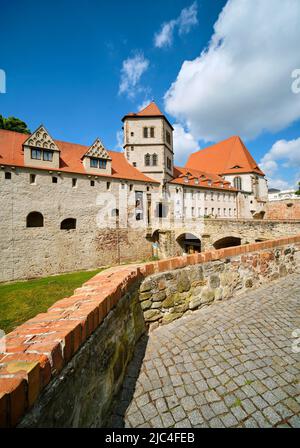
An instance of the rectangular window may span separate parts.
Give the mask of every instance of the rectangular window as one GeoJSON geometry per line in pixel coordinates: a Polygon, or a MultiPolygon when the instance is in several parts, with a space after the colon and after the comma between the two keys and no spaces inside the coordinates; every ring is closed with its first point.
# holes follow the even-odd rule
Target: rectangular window
{"type": "Polygon", "coordinates": [[[130,191],[134,190],[133,189],[133,184],[130,184],[130,191]]]}
{"type": "Polygon", "coordinates": [[[226,216],[226,208],[224,208],[224,216],[226,216]]]}
{"type": "Polygon", "coordinates": [[[75,188],[77,184],[77,179],[76,178],[72,178],[72,187],[75,188]]]}
{"type": "Polygon", "coordinates": [[[207,206],[206,208],[205,206],[205,214],[207,217],[208,210],[207,206]]]}
{"type": "Polygon", "coordinates": [[[106,187],[107,185],[107,190],[111,189],[110,188],[111,183],[109,182],[107,182],[106,187]]]}
{"type": "Polygon", "coordinates": [[[99,168],[102,169],[106,169],[107,161],[108,160],[100,159],[99,162],[99,168]]]}
{"type": "Polygon", "coordinates": [[[169,131],[166,131],[166,140],[169,145],[171,144],[171,135],[169,131]]]}
{"type": "Polygon", "coordinates": [[[154,127],[151,127],[150,130],[150,137],[153,138],[155,137],[154,132],[154,127]]]}
{"type": "Polygon", "coordinates": [[[221,210],[222,209],[218,208],[218,216],[222,215],[221,214],[221,210]]]}
{"type": "Polygon", "coordinates": [[[31,149],[31,159],[41,160],[41,152],[42,154],[41,150],[37,149],[31,149]]]}
{"type": "Polygon", "coordinates": [[[91,158],[90,161],[90,167],[94,168],[98,168],[98,159],[94,158],[91,158]]]}
{"type": "Polygon", "coordinates": [[[167,159],[167,167],[170,171],[172,168],[172,163],[170,158],[168,156],[167,159]]]}
{"type": "Polygon", "coordinates": [[[143,129],[143,134],[144,138],[148,138],[148,129],[149,128],[145,127],[143,129]]]}
{"type": "Polygon", "coordinates": [[[57,181],[57,177],[53,176],[52,179],[52,183],[57,183],[58,179],[57,181]]]}
{"type": "Polygon", "coordinates": [[[95,181],[93,180],[90,181],[90,186],[93,187],[95,186],[95,181]]]}
{"type": "Polygon", "coordinates": [[[43,154],[43,159],[44,161],[48,161],[52,162],[53,158],[53,151],[45,151],[44,149],[43,154]]]}
{"type": "Polygon", "coordinates": [[[136,220],[138,221],[143,219],[143,192],[141,191],[136,191],[135,194],[135,210],[136,220]]]}
{"type": "Polygon", "coordinates": [[[134,132],[131,132],[131,137],[135,136],[134,135],[134,132]]]}
{"type": "Polygon", "coordinates": [[[137,166],[136,162],[133,162],[133,166],[136,167],[137,166]]]}
{"type": "Polygon", "coordinates": [[[9,172],[5,172],[5,179],[7,180],[11,179],[11,173],[9,172]]]}
{"type": "Polygon", "coordinates": [[[35,184],[36,180],[36,175],[34,174],[30,174],[30,184],[35,184]]]}

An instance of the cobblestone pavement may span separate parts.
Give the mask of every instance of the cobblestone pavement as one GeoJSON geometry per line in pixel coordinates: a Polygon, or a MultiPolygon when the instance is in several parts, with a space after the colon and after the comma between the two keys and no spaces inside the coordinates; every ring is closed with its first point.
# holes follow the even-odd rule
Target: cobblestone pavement
{"type": "Polygon", "coordinates": [[[300,275],[295,274],[270,285],[224,302],[219,302],[159,328],[150,333],[148,341],[144,340],[140,343],[135,358],[130,365],[112,422],[112,426],[142,427],[300,427],[300,353],[293,353],[292,345],[296,340],[292,335],[292,331],[300,327],[300,275]]]}

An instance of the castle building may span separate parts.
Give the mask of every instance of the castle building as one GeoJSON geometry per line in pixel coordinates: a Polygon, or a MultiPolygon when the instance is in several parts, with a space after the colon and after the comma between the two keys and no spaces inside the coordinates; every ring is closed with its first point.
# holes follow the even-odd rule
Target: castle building
{"type": "MultiPolygon", "coordinates": [[[[54,140],[43,124],[30,136],[0,129],[0,247],[1,260],[0,271],[0,281],[28,278],[101,266],[125,261],[145,259],[153,255],[153,245],[156,241],[154,234],[164,225],[169,228],[180,222],[181,226],[191,221],[197,226],[204,218],[230,219],[263,217],[268,191],[265,177],[239,137],[233,137],[190,155],[185,167],[174,166],[173,127],[154,102],[137,113],[129,113],[123,117],[124,141],[124,152],[109,151],[98,138],[89,146],[54,140]]],[[[187,252],[187,246],[200,250],[197,242],[191,243],[187,234],[181,249],[187,252]]]]}

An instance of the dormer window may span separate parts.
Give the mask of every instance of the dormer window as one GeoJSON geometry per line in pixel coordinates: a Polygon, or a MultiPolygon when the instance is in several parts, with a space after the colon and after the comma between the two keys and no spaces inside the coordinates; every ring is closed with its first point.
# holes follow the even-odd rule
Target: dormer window
{"type": "Polygon", "coordinates": [[[53,151],[45,151],[44,149],[43,154],[43,159],[44,161],[48,161],[52,162],[53,158],[53,151]]]}
{"type": "Polygon", "coordinates": [[[95,168],[106,169],[107,161],[108,160],[94,158],[90,158],[90,166],[91,168],[95,168]]]}
{"type": "Polygon", "coordinates": [[[95,173],[95,171],[100,170],[102,171],[102,174],[111,174],[111,158],[108,152],[104,147],[100,139],[98,137],[95,141],[82,157],[84,167],[87,172],[91,172],[95,173]]]}
{"type": "Polygon", "coordinates": [[[94,158],[91,158],[90,161],[90,167],[95,168],[99,167],[98,166],[98,159],[94,158]]]}
{"type": "Polygon", "coordinates": [[[60,166],[60,150],[55,142],[44,127],[42,125],[32,134],[31,134],[23,144],[24,154],[24,161],[25,165],[41,167],[46,165],[52,168],[58,169],[60,166]]]}
{"type": "Polygon", "coordinates": [[[31,159],[41,160],[42,156],[42,151],[38,149],[31,149],[31,159]]]}

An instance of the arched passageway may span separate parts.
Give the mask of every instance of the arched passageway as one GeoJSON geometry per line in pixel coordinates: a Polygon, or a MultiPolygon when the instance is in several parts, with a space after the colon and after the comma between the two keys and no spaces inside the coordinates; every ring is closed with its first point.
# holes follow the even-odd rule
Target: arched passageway
{"type": "Polygon", "coordinates": [[[190,233],[183,233],[177,238],[177,242],[181,248],[184,253],[191,254],[198,252],[201,252],[201,242],[199,238],[194,235],[190,233]]]}
{"type": "Polygon", "coordinates": [[[236,246],[241,245],[241,238],[230,236],[219,239],[213,245],[215,249],[219,249],[236,246]]]}

